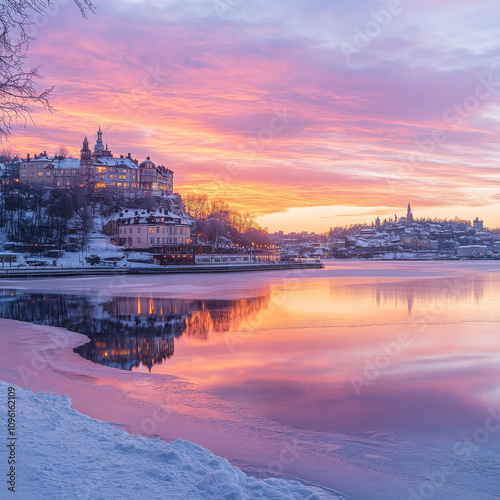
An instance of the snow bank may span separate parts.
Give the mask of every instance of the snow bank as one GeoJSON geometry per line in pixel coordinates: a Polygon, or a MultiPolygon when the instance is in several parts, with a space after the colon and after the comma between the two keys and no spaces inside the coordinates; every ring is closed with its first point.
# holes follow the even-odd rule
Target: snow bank
{"type": "MultiPolygon", "coordinates": [[[[259,479],[250,477],[224,459],[216,456],[209,451],[188,441],[178,440],[172,443],[131,435],[107,423],[95,420],[72,409],[70,399],[49,393],[34,394],[30,389],[22,389],[16,386],[19,443],[18,448],[16,498],[24,500],[41,499],[142,499],[226,499],[230,500],[257,499],[300,499],[319,500],[325,498],[340,498],[322,490],[305,486],[298,482],[275,478],[259,479]]],[[[6,395],[9,385],[0,380],[1,392],[6,395]]]]}

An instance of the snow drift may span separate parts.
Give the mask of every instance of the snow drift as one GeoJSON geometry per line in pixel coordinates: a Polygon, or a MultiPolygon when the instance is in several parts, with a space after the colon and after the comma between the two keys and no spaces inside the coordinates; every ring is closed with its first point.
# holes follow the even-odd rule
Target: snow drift
{"type": "MultiPolygon", "coordinates": [[[[224,459],[191,442],[180,440],[171,443],[129,434],[111,424],[95,420],[72,409],[70,398],[49,393],[33,393],[30,389],[16,388],[19,436],[16,498],[24,500],[43,499],[70,499],[75,500],[94,499],[174,499],[178,500],[215,499],[241,500],[246,499],[303,499],[316,500],[339,497],[319,489],[305,486],[299,482],[277,478],[259,479],[250,477],[224,459]]],[[[0,381],[1,392],[5,395],[10,384],[0,381]]]]}

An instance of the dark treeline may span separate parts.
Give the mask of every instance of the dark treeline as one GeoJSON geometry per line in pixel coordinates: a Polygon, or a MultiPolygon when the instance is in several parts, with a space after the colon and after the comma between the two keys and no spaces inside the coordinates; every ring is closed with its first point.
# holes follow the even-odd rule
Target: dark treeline
{"type": "Polygon", "coordinates": [[[10,181],[1,183],[0,197],[0,228],[4,228],[9,241],[34,244],[53,244],[62,249],[69,243],[76,244],[81,248],[87,245],[90,231],[100,231],[106,218],[126,207],[134,209],[144,209],[153,210],[161,206],[166,207],[173,203],[171,199],[156,198],[151,196],[126,197],[112,189],[96,193],[90,184],[78,184],[62,189],[54,189],[38,185],[31,186],[24,183],[10,181]]]}
{"type": "Polygon", "coordinates": [[[184,201],[184,207],[187,213],[197,219],[197,232],[200,239],[206,242],[215,244],[215,246],[223,245],[227,243],[235,244],[244,247],[257,246],[262,247],[272,244],[267,230],[263,229],[257,224],[255,215],[248,212],[238,210],[231,206],[226,202],[222,200],[210,200],[207,195],[188,195],[184,201]]]}

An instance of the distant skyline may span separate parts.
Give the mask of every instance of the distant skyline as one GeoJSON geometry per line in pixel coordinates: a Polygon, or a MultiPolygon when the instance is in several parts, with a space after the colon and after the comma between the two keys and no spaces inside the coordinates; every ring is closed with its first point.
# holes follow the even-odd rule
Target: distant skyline
{"type": "Polygon", "coordinates": [[[114,155],[130,153],[139,160],[147,157],[174,170],[174,189],[182,194],[203,193],[259,215],[259,223],[270,230],[326,232],[330,226],[372,222],[376,217],[404,216],[409,201],[416,217],[483,219],[486,227],[500,227],[500,47],[496,34],[500,19],[497,1],[412,2],[299,0],[183,1],[97,0],[98,14],[85,21],[71,2],[59,1],[47,17],[38,19],[29,62],[41,66],[44,87],[55,85],[52,102],[58,112],[34,111],[35,125],[19,126],[5,145],[21,153],[54,152],[64,144],[76,155],[86,134],[93,146],[99,124],[114,155]]]}

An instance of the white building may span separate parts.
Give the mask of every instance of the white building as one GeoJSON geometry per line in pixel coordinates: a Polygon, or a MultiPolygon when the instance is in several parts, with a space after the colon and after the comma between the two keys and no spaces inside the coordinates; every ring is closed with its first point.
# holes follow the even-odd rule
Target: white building
{"type": "Polygon", "coordinates": [[[457,249],[457,255],[460,257],[478,257],[485,256],[488,251],[488,247],[483,245],[469,245],[465,246],[459,246],[457,249]]]}

